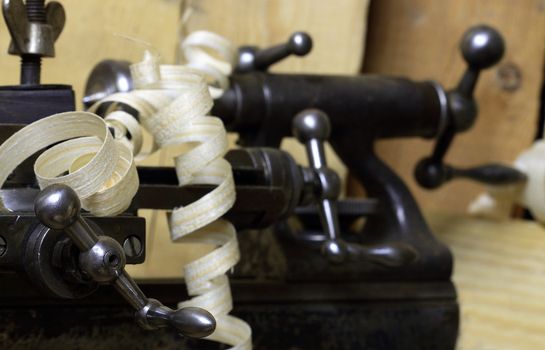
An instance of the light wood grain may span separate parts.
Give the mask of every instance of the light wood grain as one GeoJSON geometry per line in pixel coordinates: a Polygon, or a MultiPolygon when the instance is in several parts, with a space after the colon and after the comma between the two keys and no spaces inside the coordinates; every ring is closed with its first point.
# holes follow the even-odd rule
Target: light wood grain
{"type": "Polygon", "coordinates": [[[187,5],[194,9],[186,26],[189,31],[204,29],[217,32],[239,45],[254,45],[265,47],[285,42],[294,31],[306,31],[314,38],[312,54],[302,58],[289,58],[273,67],[271,71],[321,73],[355,73],[359,71],[363,58],[368,0],[315,1],[311,0],[277,0],[273,1],[261,0],[205,0],[203,1],[186,1],[187,5]]]}
{"type": "Polygon", "coordinates": [[[451,247],[455,258],[454,281],[457,288],[461,310],[461,328],[458,349],[463,350],[530,350],[545,349],[545,229],[536,223],[520,221],[496,222],[456,215],[436,215],[428,215],[431,226],[441,240],[451,247]]]}
{"type": "MultiPolygon", "coordinates": [[[[522,76],[521,87],[512,92],[504,90],[496,67],[482,73],[476,92],[480,113],[474,128],[457,137],[447,157],[447,161],[457,166],[471,166],[493,161],[511,163],[517,154],[531,143],[536,131],[539,98],[542,82],[545,47],[545,2],[541,0],[485,0],[481,1],[465,0],[381,0],[374,1],[371,7],[367,50],[364,72],[406,76],[415,79],[435,79],[448,88],[453,87],[461,76],[465,66],[458,49],[458,43],[464,31],[472,25],[484,23],[494,26],[500,30],[506,41],[506,53],[500,65],[513,64],[520,69],[522,76]]],[[[425,208],[463,212],[472,198],[482,190],[482,186],[466,181],[455,181],[436,191],[425,191],[417,186],[412,175],[415,164],[422,157],[431,153],[432,142],[414,139],[378,142],[378,152],[402,177],[410,186],[418,201],[425,208]]]]}

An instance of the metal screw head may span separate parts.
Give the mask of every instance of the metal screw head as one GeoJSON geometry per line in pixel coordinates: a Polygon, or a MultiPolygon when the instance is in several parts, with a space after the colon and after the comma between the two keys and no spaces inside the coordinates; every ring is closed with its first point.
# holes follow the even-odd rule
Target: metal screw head
{"type": "Polygon", "coordinates": [[[4,237],[2,236],[0,236],[0,256],[2,256],[6,253],[7,249],[7,243],[4,237]]]}
{"type": "Polygon", "coordinates": [[[497,77],[499,81],[500,85],[502,89],[509,92],[513,92],[517,90],[521,86],[522,80],[522,73],[520,69],[516,64],[512,63],[506,63],[498,67],[497,73],[497,77]]]}
{"type": "Polygon", "coordinates": [[[136,257],[140,255],[142,251],[142,243],[138,236],[132,235],[124,239],[123,248],[126,256],[130,258],[132,258],[136,257]]]}

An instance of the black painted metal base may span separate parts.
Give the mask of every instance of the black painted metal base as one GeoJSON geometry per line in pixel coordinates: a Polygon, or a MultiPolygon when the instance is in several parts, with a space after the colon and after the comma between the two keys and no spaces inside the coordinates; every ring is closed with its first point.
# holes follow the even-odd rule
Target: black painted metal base
{"type": "MultiPolygon", "coordinates": [[[[274,350],[281,349],[328,349],[419,350],[454,349],[458,316],[456,303],[433,302],[407,302],[396,303],[329,303],[237,305],[236,314],[252,324],[254,349],[274,350]]],[[[226,347],[203,340],[188,340],[168,331],[144,331],[137,327],[132,317],[133,313],[128,307],[100,308],[86,306],[78,307],[49,307],[1,309],[0,316],[0,342],[4,348],[56,350],[62,349],[221,349],[226,347]]]]}
{"type": "MultiPolygon", "coordinates": [[[[458,309],[452,284],[448,282],[432,284],[414,283],[360,283],[342,284],[293,283],[289,284],[234,280],[232,285],[235,302],[235,314],[247,321],[252,326],[254,349],[334,349],[419,350],[454,349],[458,330],[458,309]]],[[[151,332],[142,330],[135,324],[132,309],[121,300],[113,289],[104,287],[92,297],[76,301],[67,301],[30,297],[31,291],[15,285],[9,285],[0,299],[0,348],[37,349],[223,349],[228,347],[203,340],[191,340],[182,338],[169,330],[151,332]],[[10,297],[9,290],[14,292],[10,297]]],[[[157,298],[172,306],[178,301],[186,297],[183,284],[172,281],[168,283],[141,284],[146,294],[157,298]]]]}

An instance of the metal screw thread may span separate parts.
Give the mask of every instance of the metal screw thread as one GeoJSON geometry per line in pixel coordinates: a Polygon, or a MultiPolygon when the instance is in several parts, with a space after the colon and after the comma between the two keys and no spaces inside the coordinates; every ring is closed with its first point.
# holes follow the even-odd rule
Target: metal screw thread
{"type": "Polygon", "coordinates": [[[22,55],[21,60],[21,71],[20,80],[22,85],[31,85],[40,84],[41,64],[41,57],[36,55],[22,55]]]}
{"type": "Polygon", "coordinates": [[[45,0],[26,0],[26,7],[27,17],[30,22],[46,23],[45,6],[45,0]]]}
{"type": "MultiPolygon", "coordinates": [[[[38,55],[22,55],[21,66],[21,72],[20,81],[22,85],[31,85],[40,84],[41,66],[41,57],[38,55]]],[[[46,23],[45,6],[45,0],[26,0],[26,7],[27,17],[30,22],[46,23]]]]}

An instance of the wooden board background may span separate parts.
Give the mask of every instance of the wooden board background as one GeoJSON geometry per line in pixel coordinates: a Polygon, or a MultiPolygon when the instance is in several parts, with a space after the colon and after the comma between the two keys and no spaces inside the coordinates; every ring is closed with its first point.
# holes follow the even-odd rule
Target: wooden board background
{"type": "MultiPolygon", "coordinates": [[[[500,30],[506,42],[506,54],[499,65],[483,73],[477,87],[476,94],[480,112],[474,127],[456,138],[447,157],[447,161],[457,166],[469,166],[495,161],[510,163],[532,141],[536,131],[539,97],[542,81],[545,50],[545,2],[541,0],[476,0],[380,0],[372,2],[364,68],[364,72],[389,74],[424,80],[435,79],[448,88],[454,87],[464,70],[465,66],[458,49],[458,43],[463,33],[469,26],[484,23],[494,26],[500,30]],[[506,82],[499,77],[498,70],[507,65],[514,65],[521,73],[520,87],[512,92],[503,88],[506,82]]],[[[416,139],[378,142],[378,153],[408,182],[420,205],[428,209],[464,212],[469,202],[482,190],[482,186],[465,180],[455,181],[435,191],[427,191],[418,187],[413,179],[414,166],[420,158],[431,153],[432,142],[416,139]]]]}
{"type": "Polygon", "coordinates": [[[535,223],[514,220],[503,222],[490,221],[459,215],[445,215],[436,214],[426,216],[433,230],[438,233],[439,238],[449,245],[454,253],[455,263],[453,279],[457,289],[461,312],[460,335],[457,350],[530,350],[545,349],[545,228],[535,223]]]}

